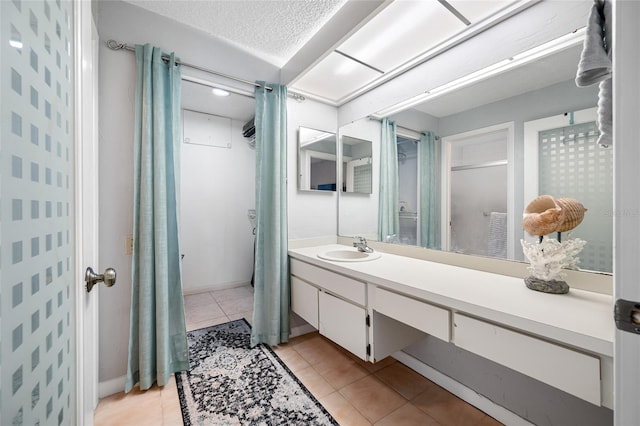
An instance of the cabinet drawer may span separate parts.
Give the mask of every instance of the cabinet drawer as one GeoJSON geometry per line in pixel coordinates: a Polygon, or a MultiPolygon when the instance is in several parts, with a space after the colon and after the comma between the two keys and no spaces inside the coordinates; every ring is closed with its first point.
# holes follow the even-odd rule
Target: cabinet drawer
{"type": "Polygon", "coordinates": [[[325,289],[329,292],[343,297],[360,305],[364,306],[366,299],[365,297],[366,287],[364,283],[346,277],[341,275],[300,261],[296,259],[291,259],[290,266],[291,270],[291,274],[296,276],[325,289]]]}
{"type": "Polygon", "coordinates": [[[541,339],[510,330],[456,313],[454,317],[454,341],[457,346],[491,360],[599,406],[601,402],[600,367],[600,359],[541,339]]]}
{"type": "Polygon", "coordinates": [[[375,294],[375,301],[373,309],[385,315],[447,342],[450,342],[450,311],[439,307],[388,291],[378,287],[375,294]]]}

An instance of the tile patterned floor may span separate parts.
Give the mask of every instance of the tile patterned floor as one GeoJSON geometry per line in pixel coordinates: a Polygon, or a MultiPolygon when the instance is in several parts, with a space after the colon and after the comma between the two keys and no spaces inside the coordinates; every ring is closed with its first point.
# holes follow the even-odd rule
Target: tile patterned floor
{"type": "MultiPolygon", "coordinates": [[[[382,426],[423,425],[499,426],[500,423],[402,364],[390,358],[374,364],[364,362],[315,332],[292,339],[289,343],[273,348],[290,369],[336,419],[343,426],[371,425],[382,426]]],[[[169,384],[161,388],[155,386],[143,392],[136,388],[129,394],[120,393],[101,399],[95,415],[95,426],[117,425],[121,426],[168,425],[182,425],[182,420],[175,381],[173,377],[169,384]]],[[[252,322],[253,291],[250,285],[184,297],[187,331],[222,323],[243,317],[252,322]]]]}

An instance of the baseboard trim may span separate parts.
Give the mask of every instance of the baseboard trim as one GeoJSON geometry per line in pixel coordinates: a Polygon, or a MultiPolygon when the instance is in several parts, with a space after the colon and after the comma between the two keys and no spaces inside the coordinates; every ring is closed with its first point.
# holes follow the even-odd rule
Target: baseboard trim
{"type": "Polygon", "coordinates": [[[511,426],[532,426],[533,424],[514,413],[497,404],[461,383],[449,377],[405,352],[400,351],[393,354],[394,358],[463,400],[481,410],[502,423],[511,426]]]}
{"type": "Polygon", "coordinates": [[[183,288],[183,295],[190,295],[204,293],[218,290],[222,290],[250,285],[250,282],[240,281],[238,282],[234,282],[220,283],[212,285],[205,286],[192,288],[187,289],[183,288]]]}
{"type": "Polygon", "coordinates": [[[98,383],[98,397],[103,398],[124,391],[126,379],[124,375],[119,377],[98,383]]]}

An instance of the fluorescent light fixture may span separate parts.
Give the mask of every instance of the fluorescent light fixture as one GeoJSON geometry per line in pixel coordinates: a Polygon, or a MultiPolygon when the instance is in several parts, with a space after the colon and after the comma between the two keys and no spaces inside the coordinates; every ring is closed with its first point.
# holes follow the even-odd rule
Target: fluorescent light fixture
{"type": "Polygon", "coordinates": [[[465,27],[457,19],[438,2],[408,1],[395,1],[374,17],[341,45],[338,49],[348,55],[374,67],[384,72],[396,67],[398,63],[403,63],[421,53],[426,45],[440,43],[465,27]]]}
{"type": "Polygon", "coordinates": [[[228,91],[215,87],[213,89],[212,87],[212,92],[215,96],[224,97],[228,96],[231,94],[228,91]]]}
{"type": "Polygon", "coordinates": [[[352,60],[345,60],[336,68],[335,69],[335,74],[340,76],[345,75],[351,74],[352,73],[358,69],[358,63],[352,60]]]}
{"type": "Polygon", "coordinates": [[[376,113],[373,117],[382,117],[389,116],[445,94],[463,88],[539,59],[556,53],[583,42],[586,31],[584,27],[573,32],[516,55],[457,79],[434,88],[376,113]]]}
{"type": "Polygon", "coordinates": [[[22,49],[23,48],[23,44],[21,41],[17,40],[10,39],[9,42],[10,46],[18,49],[22,49]]]}
{"type": "MultiPolygon", "coordinates": [[[[484,30],[507,19],[543,0],[514,0],[506,7],[478,22],[474,23],[455,35],[439,43],[425,51],[416,57],[402,64],[391,70],[387,70],[384,75],[366,84],[361,86],[356,90],[343,97],[336,102],[337,105],[342,105],[403,73],[404,72],[413,68],[443,52],[457,45],[474,36],[484,30]]],[[[458,1],[455,6],[460,6],[458,1]]]]}

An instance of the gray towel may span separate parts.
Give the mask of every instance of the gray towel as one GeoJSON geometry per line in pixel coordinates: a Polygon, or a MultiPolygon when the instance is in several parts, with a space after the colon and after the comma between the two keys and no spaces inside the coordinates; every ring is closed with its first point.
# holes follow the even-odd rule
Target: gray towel
{"type": "Polygon", "coordinates": [[[598,120],[600,132],[598,143],[603,146],[610,146],[612,142],[612,63],[611,58],[612,46],[611,42],[612,36],[612,6],[610,0],[595,0],[590,12],[587,25],[586,35],[575,81],[578,87],[583,87],[599,83],[598,120]]]}
{"type": "Polygon", "coordinates": [[[613,94],[612,77],[600,82],[599,87],[599,96],[597,112],[598,114],[598,125],[600,133],[598,140],[598,144],[604,147],[608,147],[612,145],[613,126],[612,119],[612,102],[613,94]]]}

